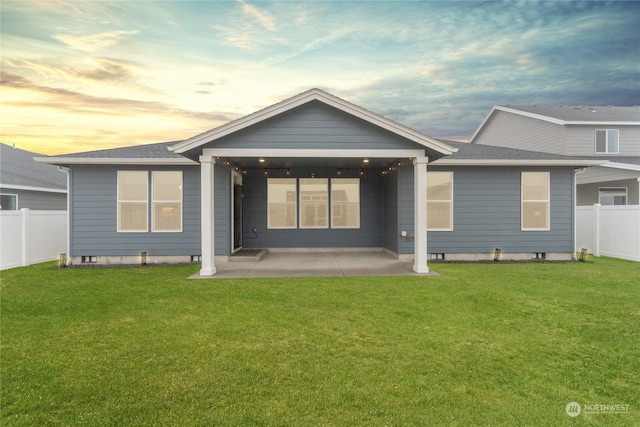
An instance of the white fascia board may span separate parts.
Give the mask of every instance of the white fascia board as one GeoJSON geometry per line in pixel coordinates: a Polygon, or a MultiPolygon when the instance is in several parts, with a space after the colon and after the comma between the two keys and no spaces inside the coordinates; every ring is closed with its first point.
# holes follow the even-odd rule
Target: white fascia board
{"type": "Polygon", "coordinates": [[[493,106],[493,107],[489,114],[488,114],[469,140],[468,143],[473,143],[474,140],[484,127],[485,125],[492,116],[494,112],[498,107],[499,106],[493,106]]]}
{"type": "Polygon", "coordinates": [[[68,190],[62,189],[56,189],[41,187],[26,186],[18,185],[4,184],[0,183],[0,187],[4,189],[24,190],[31,191],[45,192],[66,194],[68,190]]]}
{"type": "Polygon", "coordinates": [[[563,123],[566,125],[586,125],[609,126],[636,126],[640,125],[640,122],[634,122],[612,121],[567,121],[563,123]]]}
{"type": "Polygon", "coordinates": [[[327,149],[282,149],[228,148],[205,148],[203,151],[203,156],[222,157],[240,157],[247,158],[263,157],[267,158],[271,157],[294,158],[409,158],[424,157],[424,150],[418,149],[412,149],[388,150],[382,149],[378,150],[356,149],[343,150],[327,149]]]}
{"type": "Polygon", "coordinates": [[[502,106],[496,106],[495,109],[523,116],[545,121],[550,122],[556,124],[563,125],[567,123],[563,120],[547,116],[539,114],[532,113],[520,110],[502,106]]]}
{"type": "Polygon", "coordinates": [[[456,150],[449,146],[424,134],[334,96],[318,89],[312,89],[298,95],[211,130],[195,136],[173,146],[169,149],[180,154],[204,144],[223,137],[312,101],[317,100],[370,123],[445,155],[453,154],[456,150]]]}
{"type": "Polygon", "coordinates": [[[141,165],[197,165],[198,163],[186,158],[182,159],[162,158],[91,158],[69,157],[34,157],[34,161],[57,165],[141,165]]]}
{"type": "Polygon", "coordinates": [[[578,166],[583,167],[596,166],[600,166],[606,163],[608,161],[596,160],[518,160],[496,159],[454,159],[442,158],[431,163],[432,165],[463,166],[578,166]]]}
{"type": "Polygon", "coordinates": [[[601,166],[606,167],[618,169],[636,171],[640,171],[640,165],[636,165],[627,163],[621,163],[613,162],[609,161],[609,162],[601,166]]]}

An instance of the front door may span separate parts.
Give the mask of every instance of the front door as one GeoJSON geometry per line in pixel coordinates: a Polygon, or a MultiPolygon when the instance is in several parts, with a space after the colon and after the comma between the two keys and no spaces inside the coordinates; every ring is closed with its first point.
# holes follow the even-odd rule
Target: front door
{"type": "Polygon", "coordinates": [[[239,250],[242,246],[242,202],[243,194],[242,185],[234,182],[233,189],[233,251],[239,250]]]}

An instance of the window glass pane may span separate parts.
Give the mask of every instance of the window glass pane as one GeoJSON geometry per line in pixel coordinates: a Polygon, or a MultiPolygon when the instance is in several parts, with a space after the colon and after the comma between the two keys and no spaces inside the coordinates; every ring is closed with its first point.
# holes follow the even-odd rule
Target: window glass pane
{"type": "Polygon", "coordinates": [[[119,203],[119,230],[124,231],[147,231],[147,203],[133,202],[135,203],[119,203]]]}
{"type": "Polygon", "coordinates": [[[297,225],[296,220],[297,213],[296,208],[297,199],[296,182],[296,178],[269,178],[267,182],[268,225],[268,228],[296,228],[297,225]]]}
{"type": "Polygon", "coordinates": [[[612,153],[618,153],[619,149],[618,138],[619,134],[618,130],[608,130],[607,133],[607,152],[612,153]]]}
{"type": "Polygon", "coordinates": [[[451,202],[432,202],[427,204],[427,230],[433,230],[440,229],[445,230],[449,230],[452,228],[451,217],[451,202]]]}
{"type": "Polygon", "coordinates": [[[299,183],[300,187],[300,228],[328,228],[328,179],[324,178],[310,178],[308,179],[300,179],[299,183]]]}
{"type": "Polygon", "coordinates": [[[601,153],[607,152],[606,151],[606,131],[602,130],[596,130],[596,152],[601,153]]]}
{"type": "Polygon", "coordinates": [[[523,186],[523,200],[548,200],[549,181],[548,183],[549,175],[547,172],[526,172],[522,174],[523,186]]]}
{"type": "Polygon", "coordinates": [[[152,173],[153,177],[153,201],[178,201],[182,199],[182,171],[154,172],[152,173]]]}
{"type": "Polygon", "coordinates": [[[181,203],[173,202],[159,202],[153,204],[153,227],[154,231],[181,231],[182,225],[182,214],[181,203]]]}
{"type": "Polygon", "coordinates": [[[613,196],[613,205],[625,205],[627,204],[626,199],[627,199],[626,196],[622,195],[615,195],[617,196],[613,196]]]}
{"type": "Polygon", "coordinates": [[[452,200],[452,172],[427,172],[427,200],[452,200]]]}
{"type": "Polygon", "coordinates": [[[548,202],[523,202],[522,207],[522,229],[548,229],[548,224],[547,222],[548,202]]]}
{"type": "Polygon", "coordinates": [[[0,210],[17,210],[17,195],[2,194],[1,196],[0,194],[0,210]]]}
{"type": "Polygon", "coordinates": [[[118,171],[118,198],[122,201],[146,201],[148,196],[148,173],[145,171],[118,171]]]}
{"type": "Polygon", "coordinates": [[[357,178],[335,178],[331,180],[332,221],[332,227],[339,228],[359,228],[360,224],[360,191],[359,186],[360,180],[357,178]]]}

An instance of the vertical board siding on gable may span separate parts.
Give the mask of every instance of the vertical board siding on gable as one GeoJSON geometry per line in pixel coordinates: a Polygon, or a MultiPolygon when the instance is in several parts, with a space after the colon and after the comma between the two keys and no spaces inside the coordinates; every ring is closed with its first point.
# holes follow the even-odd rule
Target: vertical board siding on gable
{"type": "MultiPolygon", "coordinates": [[[[383,215],[384,205],[383,184],[379,175],[375,172],[368,172],[360,180],[360,213],[361,217],[360,228],[356,229],[267,229],[267,188],[266,177],[258,171],[250,171],[243,179],[243,246],[247,248],[290,248],[353,247],[383,247],[383,215]],[[253,228],[258,231],[253,234],[253,228]]],[[[287,177],[292,178],[303,178],[310,177],[313,172],[317,178],[338,178],[335,174],[336,168],[323,169],[317,168],[312,169],[292,168],[289,176],[284,175],[276,176],[277,171],[271,171],[269,178],[287,177]]],[[[343,170],[341,177],[358,177],[358,170],[343,170]]]]}
{"type": "Polygon", "coordinates": [[[613,156],[640,156],[640,126],[624,126],[608,125],[604,126],[580,125],[568,125],[566,130],[567,142],[567,155],[580,156],[596,156],[600,155],[613,156]],[[619,153],[615,154],[595,154],[595,133],[596,129],[619,129],[619,153]]]}
{"type": "Polygon", "coordinates": [[[491,118],[487,122],[482,132],[476,136],[474,143],[510,148],[559,154],[566,154],[565,142],[565,131],[563,126],[540,120],[502,111],[496,110],[491,118]]]}
{"type": "Polygon", "coordinates": [[[124,256],[139,255],[141,251],[147,251],[149,256],[172,255],[193,255],[200,254],[200,175],[198,167],[126,166],[87,166],[79,165],[71,167],[72,207],[71,229],[72,237],[71,256],[93,255],[91,256],[124,256]],[[178,233],[117,233],[117,170],[183,170],[183,231],[178,233]]]}
{"type": "Polygon", "coordinates": [[[454,171],[454,200],[453,213],[454,231],[448,232],[428,231],[428,252],[433,253],[490,253],[496,248],[501,248],[503,252],[519,253],[534,252],[548,252],[571,253],[573,249],[572,169],[568,167],[560,168],[471,167],[440,167],[432,166],[430,170],[454,171]],[[521,171],[551,171],[551,204],[550,219],[551,229],[547,231],[521,231],[521,171]]]}
{"type": "Polygon", "coordinates": [[[206,147],[229,148],[261,148],[265,147],[271,149],[296,148],[321,149],[399,149],[404,148],[413,149],[418,148],[417,144],[412,142],[350,115],[318,102],[312,102],[234,133],[218,140],[206,147]]]}

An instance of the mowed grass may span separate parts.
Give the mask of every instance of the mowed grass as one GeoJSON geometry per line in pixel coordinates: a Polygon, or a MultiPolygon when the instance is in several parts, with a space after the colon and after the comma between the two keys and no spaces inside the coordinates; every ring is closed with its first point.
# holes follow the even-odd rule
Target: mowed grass
{"type": "Polygon", "coordinates": [[[440,276],[223,280],[187,280],[198,266],[56,270],[51,263],[1,272],[1,422],[3,426],[89,425],[94,426],[240,426],[459,425],[509,426],[640,425],[640,263],[603,258],[581,263],[479,264],[431,264],[440,276]],[[601,412],[569,417],[564,408],[572,400],[583,405],[629,405],[623,413],[601,412]]]}

